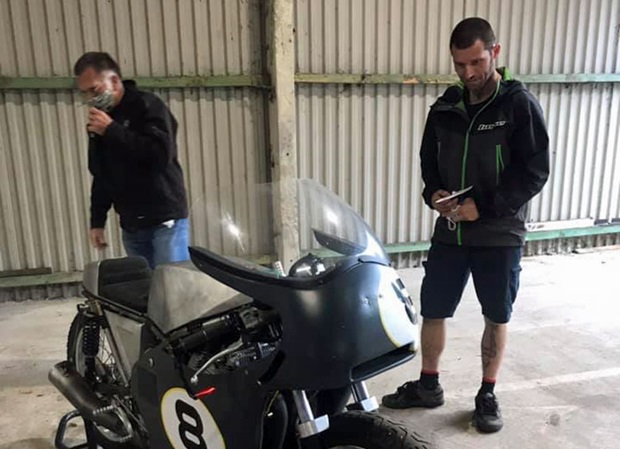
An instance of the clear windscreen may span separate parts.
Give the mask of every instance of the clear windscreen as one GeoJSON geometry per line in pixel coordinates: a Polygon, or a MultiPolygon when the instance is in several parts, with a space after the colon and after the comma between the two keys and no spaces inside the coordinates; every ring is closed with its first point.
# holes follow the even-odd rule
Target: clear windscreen
{"type": "Polygon", "coordinates": [[[329,190],[313,180],[305,179],[267,184],[246,184],[223,186],[209,192],[202,198],[191,203],[190,214],[193,244],[206,249],[246,267],[257,270],[269,270],[275,261],[283,260],[287,267],[310,253],[322,259],[327,267],[336,263],[344,257],[357,256],[367,256],[388,262],[385,250],[365,221],[346,203],[329,190]]]}

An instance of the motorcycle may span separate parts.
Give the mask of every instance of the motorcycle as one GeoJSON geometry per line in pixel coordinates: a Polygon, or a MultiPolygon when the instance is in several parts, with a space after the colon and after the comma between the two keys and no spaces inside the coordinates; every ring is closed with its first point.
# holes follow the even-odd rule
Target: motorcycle
{"type": "Polygon", "coordinates": [[[352,447],[366,449],[430,449],[432,445],[418,434],[377,414],[377,400],[370,395],[364,381],[412,359],[418,348],[417,317],[412,300],[377,237],[357,213],[328,189],[311,180],[297,180],[285,183],[223,188],[192,205],[191,219],[196,246],[190,247],[191,261],[159,266],[152,272],[143,258],[131,257],[105,260],[87,265],[83,279],[85,301],[79,305],[68,334],[67,359],[51,368],[49,379],[76,409],[62,418],[56,436],[56,449],[68,449],[65,434],[70,421],[82,418],[87,441],[73,448],[136,449],[281,449],[352,447]],[[282,249],[288,234],[287,261],[292,262],[286,273],[276,258],[276,243],[282,249]]]}

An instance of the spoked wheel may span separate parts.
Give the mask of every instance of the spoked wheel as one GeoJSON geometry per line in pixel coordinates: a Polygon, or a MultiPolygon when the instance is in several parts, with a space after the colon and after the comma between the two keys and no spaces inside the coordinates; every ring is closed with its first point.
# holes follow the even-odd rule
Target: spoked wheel
{"type": "Polygon", "coordinates": [[[136,449],[140,448],[137,436],[134,435],[132,423],[129,415],[131,408],[130,399],[111,393],[104,394],[96,387],[106,385],[106,391],[124,388],[119,366],[111,350],[105,334],[98,325],[93,327],[83,314],[79,313],[72,322],[68,336],[67,349],[67,360],[72,363],[81,375],[95,383],[94,388],[98,395],[105,398],[105,402],[117,405],[115,411],[121,420],[126,424],[126,428],[131,430],[130,434],[131,438],[119,435],[112,431],[85,420],[89,442],[105,449],[136,449]],[[84,333],[92,344],[98,347],[97,354],[94,361],[94,373],[88,373],[87,358],[83,350],[84,333]]]}
{"type": "Polygon", "coordinates": [[[377,414],[365,412],[352,411],[330,417],[330,428],[321,435],[321,446],[326,449],[432,449],[433,445],[405,427],[377,414]]]}

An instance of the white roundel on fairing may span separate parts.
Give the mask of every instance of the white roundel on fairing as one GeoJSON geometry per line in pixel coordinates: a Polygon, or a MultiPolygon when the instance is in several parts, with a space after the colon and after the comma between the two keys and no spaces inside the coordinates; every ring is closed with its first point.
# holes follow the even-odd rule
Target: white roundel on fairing
{"type": "Polygon", "coordinates": [[[225,449],[226,446],[218,426],[206,406],[199,400],[195,400],[190,397],[185,389],[179,388],[171,388],[163,395],[160,406],[162,421],[164,429],[171,446],[175,449],[225,449]]]}
{"type": "MultiPolygon", "coordinates": [[[[418,331],[417,324],[412,323],[402,298],[403,296],[408,297],[408,294],[398,286],[398,277],[395,272],[392,276],[384,274],[381,279],[378,295],[378,307],[381,321],[384,331],[392,343],[397,347],[401,347],[413,343],[417,346],[418,331]]],[[[413,312],[413,306],[410,306],[413,312]]]]}

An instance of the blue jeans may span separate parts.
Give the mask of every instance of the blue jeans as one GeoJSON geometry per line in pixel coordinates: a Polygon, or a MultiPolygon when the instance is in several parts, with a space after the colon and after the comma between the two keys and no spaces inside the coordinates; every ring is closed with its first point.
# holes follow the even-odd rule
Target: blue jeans
{"type": "Polygon", "coordinates": [[[132,232],[122,229],[122,238],[125,249],[128,256],[140,256],[144,257],[152,268],[163,263],[184,261],[189,259],[188,244],[188,218],[174,220],[174,224],[170,227],[164,224],[161,224],[153,227],[132,232]]]}

